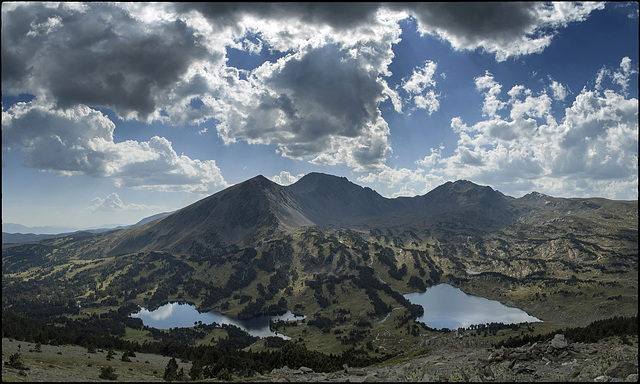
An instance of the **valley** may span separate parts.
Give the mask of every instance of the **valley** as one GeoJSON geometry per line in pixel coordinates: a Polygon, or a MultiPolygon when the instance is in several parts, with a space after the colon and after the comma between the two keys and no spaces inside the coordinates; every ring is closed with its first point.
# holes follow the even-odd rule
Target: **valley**
{"type": "MultiPolygon", "coordinates": [[[[402,297],[441,283],[449,283],[462,291],[524,310],[543,322],[511,325],[495,324],[458,331],[482,349],[513,339],[580,327],[615,317],[634,318],[637,330],[638,274],[638,202],[600,199],[564,199],[533,193],[517,199],[466,181],[449,182],[420,197],[388,199],[336,176],[312,173],[285,188],[259,176],[231,187],[173,213],[136,227],[87,236],[69,236],[28,243],[3,245],[2,260],[3,337],[18,338],[4,324],[9,312],[51,325],[79,330],[90,329],[95,341],[111,335],[141,349],[169,343],[199,347],[223,345],[243,352],[280,351],[284,345],[304,345],[305,350],[329,356],[357,356],[363,366],[424,351],[432,340],[454,338],[455,332],[434,329],[414,320],[426,310],[402,297]],[[152,310],[171,302],[191,303],[201,312],[213,310],[241,319],[290,312],[307,317],[302,321],[273,323],[271,329],[290,337],[291,341],[253,338],[235,327],[197,324],[190,328],[159,330],[143,326],[142,321],[128,316],[143,307],[152,310]]],[[[343,367],[337,359],[325,367],[343,367]]],[[[207,371],[215,378],[222,368],[207,371]]],[[[232,371],[235,377],[242,377],[242,371],[232,371]]]]}

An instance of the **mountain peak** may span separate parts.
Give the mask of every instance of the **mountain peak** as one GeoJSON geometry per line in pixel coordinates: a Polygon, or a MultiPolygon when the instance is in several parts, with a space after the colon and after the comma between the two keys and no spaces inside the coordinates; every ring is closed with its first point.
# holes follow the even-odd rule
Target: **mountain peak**
{"type": "Polygon", "coordinates": [[[328,180],[337,181],[342,181],[349,182],[349,181],[346,177],[342,177],[324,173],[316,172],[311,172],[302,177],[298,182],[303,181],[307,182],[312,181],[330,181],[328,180]]]}
{"type": "Polygon", "coordinates": [[[524,199],[534,199],[549,198],[550,196],[540,193],[536,191],[534,191],[527,194],[522,197],[524,199]]]}
{"type": "Polygon", "coordinates": [[[457,180],[453,182],[448,182],[443,185],[444,186],[448,186],[454,190],[459,191],[466,191],[470,189],[479,188],[489,188],[491,187],[479,185],[468,180],[460,179],[462,180],[457,180]]]}
{"type": "Polygon", "coordinates": [[[324,191],[348,188],[356,188],[361,189],[362,187],[352,183],[345,177],[341,177],[323,173],[313,172],[304,176],[295,183],[287,187],[296,193],[304,193],[323,190],[324,191]]]}
{"type": "Polygon", "coordinates": [[[299,203],[300,207],[308,218],[318,225],[334,226],[345,225],[359,225],[365,220],[382,215],[388,208],[386,199],[371,189],[363,187],[353,183],[346,178],[322,173],[313,172],[306,175],[292,185],[285,187],[299,203]]]}
{"type": "Polygon", "coordinates": [[[235,185],[242,190],[253,189],[257,189],[272,188],[279,185],[268,179],[262,175],[258,175],[241,183],[235,185]]]}
{"type": "Polygon", "coordinates": [[[258,175],[245,181],[241,183],[245,183],[249,182],[254,183],[264,183],[266,182],[271,183],[271,180],[267,179],[267,178],[260,174],[258,175]]]}

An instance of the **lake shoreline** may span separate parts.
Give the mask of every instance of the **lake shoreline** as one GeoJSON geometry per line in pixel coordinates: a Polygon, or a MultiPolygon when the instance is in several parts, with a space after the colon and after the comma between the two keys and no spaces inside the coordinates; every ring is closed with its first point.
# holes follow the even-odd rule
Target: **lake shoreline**
{"type": "Polygon", "coordinates": [[[461,290],[449,284],[443,283],[427,288],[426,292],[418,292],[403,295],[413,304],[422,305],[425,314],[415,319],[434,329],[447,329],[467,328],[472,325],[495,323],[511,324],[527,322],[540,322],[541,320],[528,314],[524,311],[518,308],[506,306],[497,301],[488,299],[478,296],[466,294],[461,290]]]}

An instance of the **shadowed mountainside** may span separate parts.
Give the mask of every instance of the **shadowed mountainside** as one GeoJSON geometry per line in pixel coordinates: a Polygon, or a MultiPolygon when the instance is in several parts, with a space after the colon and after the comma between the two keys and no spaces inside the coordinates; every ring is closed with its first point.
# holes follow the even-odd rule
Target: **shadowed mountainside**
{"type": "Polygon", "coordinates": [[[476,232],[491,231],[515,222],[515,199],[504,195],[486,186],[479,186],[468,181],[449,182],[424,195],[411,198],[386,198],[371,189],[353,184],[345,178],[319,173],[310,173],[291,185],[281,186],[261,176],[252,178],[199,201],[163,218],[134,229],[119,232],[110,253],[114,255],[139,251],[166,250],[181,252],[204,248],[209,250],[236,244],[243,245],[270,238],[293,228],[315,226],[327,228],[360,229],[408,227],[437,229],[455,220],[458,230],[476,232]]]}

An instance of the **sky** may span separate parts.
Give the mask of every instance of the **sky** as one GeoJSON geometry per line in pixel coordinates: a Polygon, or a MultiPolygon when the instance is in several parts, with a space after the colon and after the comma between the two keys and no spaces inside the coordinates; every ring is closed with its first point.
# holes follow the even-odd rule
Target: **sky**
{"type": "Polygon", "coordinates": [[[131,224],[156,213],[175,210],[260,174],[284,186],[313,171],[346,177],[358,185],[370,187],[387,197],[422,195],[445,182],[465,179],[517,198],[534,191],[557,197],[599,197],[628,200],[638,199],[638,2],[481,3],[103,3],[3,2],[1,35],[2,87],[2,221],[30,226],[71,226],[86,228],[109,224],[131,224]]]}

